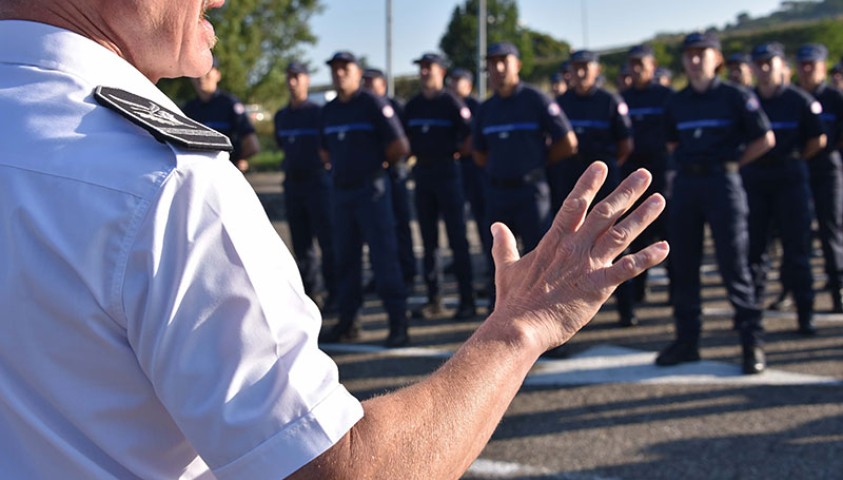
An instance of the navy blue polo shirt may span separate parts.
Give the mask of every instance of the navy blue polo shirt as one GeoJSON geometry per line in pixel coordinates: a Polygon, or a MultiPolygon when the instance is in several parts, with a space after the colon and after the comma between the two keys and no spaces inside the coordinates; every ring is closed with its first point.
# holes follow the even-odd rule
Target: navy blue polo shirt
{"type": "Polygon", "coordinates": [[[188,102],[182,109],[187,116],[227,136],[231,140],[234,150],[229,157],[234,161],[240,158],[241,147],[241,139],[256,131],[249,120],[244,106],[236,97],[218,89],[207,102],[203,102],[199,97],[188,102]]]}
{"type": "Polygon", "coordinates": [[[824,153],[828,154],[838,149],[841,139],[843,139],[843,94],[842,92],[826,84],[822,84],[814,91],[809,93],[820,102],[822,109],[821,117],[825,132],[827,136],[827,145],[824,153]]]}
{"type": "Polygon", "coordinates": [[[274,118],[276,144],[285,152],[283,167],[286,172],[305,174],[324,169],[319,155],[321,118],[321,107],[312,101],[307,101],[297,107],[290,105],[277,112],[274,118]]]}
{"type": "Polygon", "coordinates": [[[376,96],[364,90],[358,90],[347,102],[343,102],[337,97],[326,105],[322,111],[322,147],[329,152],[334,179],[344,182],[353,182],[365,180],[384,168],[385,150],[390,143],[404,134],[395,108],[385,99],[376,96]]]}
{"type": "Polygon", "coordinates": [[[566,136],[572,129],[568,119],[557,104],[546,95],[533,87],[519,83],[511,95],[505,98],[496,94],[481,104],[475,119],[473,131],[474,150],[487,153],[487,170],[492,177],[503,179],[521,179],[527,174],[546,165],[548,138],[552,143],[566,136]]]}
{"type": "Polygon", "coordinates": [[[647,86],[641,89],[634,87],[625,90],[622,95],[628,107],[628,114],[631,121],[634,141],[634,154],[647,156],[662,155],[666,152],[666,143],[664,119],[666,105],[670,96],[674,93],[672,89],[655,82],[650,82],[647,86]]]}
{"type": "Polygon", "coordinates": [[[820,103],[801,89],[790,86],[782,86],[769,99],[758,95],[762,109],[767,115],[776,138],[775,146],[757,161],[774,160],[782,160],[790,158],[800,158],[805,145],[809,139],[822,135],[824,131],[820,115],[822,111],[820,103]]]}
{"type": "Polygon", "coordinates": [[[577,136],[578,144],[578,157],[589,161],[600,160],[617,159],[617,142],[632,137],[631,122],[628,116],[628,108],[621,98],[600,87],[594,87],[582,96],[575,89],[571,89],[561,96],[557,97],[556,101],[566,114],[577,136]]]}
{"type": "Polygon", "coordinates": [[[756,96],[750,91],[726,81],[715,79],[709,89],[701,93],[695,91],[690,85],[673,95],[668,101],[665,120],[668,142],[679,142],[674,154],[677,165],[692,164],[714,166],[739,159],[747,143],[763,137],[770,129],[769,121],[764,113],[756,96]]]}
{"type": "Polygon", "coordinates": [[[470,133],[471,125],[471,113],[468,107],[454,94],[443,89],[431,98],[426,98],[422,93],[415,96],[405,105],[405,129],[410,142],[411,150],[421,161],[428,159],[452,159],[454,152],[458,151],[460,142],[464,141],[470,133]]]}

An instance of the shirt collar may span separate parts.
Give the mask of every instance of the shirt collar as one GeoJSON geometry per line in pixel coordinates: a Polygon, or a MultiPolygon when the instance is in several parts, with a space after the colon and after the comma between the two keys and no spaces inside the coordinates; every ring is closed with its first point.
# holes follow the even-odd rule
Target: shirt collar
{"type": "Polygon", "coordinates": [[[154,101],[167,108],[177,112],[182,111],[147,78],[133,66],[118,55],[92,40],[73,32],[43,23],[15,20],[0,20],[0,63],[25,65],[41,69],[59,71],[77,77],[84,84],[88,84],[92,91],[95,86],[102,85],[122,89],[154,101]]]}

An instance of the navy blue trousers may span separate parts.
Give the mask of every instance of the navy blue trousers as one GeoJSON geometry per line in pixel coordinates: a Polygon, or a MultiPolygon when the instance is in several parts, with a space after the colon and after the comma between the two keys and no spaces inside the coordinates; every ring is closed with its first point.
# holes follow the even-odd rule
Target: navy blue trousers
{"type": "MultiPolygon", "coordinates": [[[[406,165],[403,160],[397,164],[390,167],[389,172],[392,183],[391,193],[392,197],[392,205],[395,222],[397,244],[399,260],[403,279],[412,282],[417,272],[416,258],[414,252],[410,222],[411,218],[410,195],[407,186],[408,174],[406,165]]],[[[375,281],[379,280],[376,275],[375,281]]]]}
{"type": "Polygon", "coordinates": [[[838,290],[843,288],[843,171],[839,154],[835,151],[834,154],[814,158],[808,161],[810,176],[810,184],[813,197],[814,209],[816,216],[825,264],[825,271],[828,277],[830,288],[838,290]]]}
{"type": "Polygon", "coordinates": [[[333,197],[334,215],[335,250],[337,266],[339,322],[341,326],[348,326],[353,323],[363,302],[362,283],[362,248],[364,240],[368,245],[370,261],[375,275],[377,292],[388,315],[391,327],[406,324],[406,291],[399,262],[391,197],[391,181],[385,175],[354,188],[335,188],[333,197]]]}
{"type": "Polygon", "coordinates": [[[416,183],[415,194],[415,206],[424,248],[423,263],[423,270],[429,298],[433,299],[440,295],[441,271],[438,267],[437,254],[439,243],[439,218],[441,217],[445,224],[449,245],[453,253],[455,274],[457,279],[461,302],[469,302],[473,297],[473,277],[466,231],[464,202],[459,165],[450,159],[443,159],[439,162],[428,165],[417,165],[413,171],[416,183]]]}
{"type": "Polygon", "coordinates": [[[793,292],[798,311],[806,313],[812,312],[814,299],[813,282],[810,263],[811,247],[811,198],[808,175],[808,167],[804,161],[793,159],[774,164],[752,163],[743,169],[742,174],[744,186],[747,192],[749,209],[749,262],[754,284],[756,298],[762,310],[769,263],[767,252],[773,226],[777,226],[783,249],[782,270],[782,282],[785,289],[793,292]]]}
{"type": "Polygon", "coordinates": [[[709,225],[714,241],[719,271],[728,293],[728,299],[735,310],[735,322],[738,326],[743,344],[751,346],[762,344],[761,310],[758,308],[748,263],[749,238],[747,221],[748,213],[747,197],[739,173],[714,173],[706,175],[693,175],[679,172],[674,182],[669,215],[669,237],[671,242],[672,282],[673,302],[678,341],[698,344],[701,332],[701,289],[700,270],[702,259],[705,223],[709,225]]]}

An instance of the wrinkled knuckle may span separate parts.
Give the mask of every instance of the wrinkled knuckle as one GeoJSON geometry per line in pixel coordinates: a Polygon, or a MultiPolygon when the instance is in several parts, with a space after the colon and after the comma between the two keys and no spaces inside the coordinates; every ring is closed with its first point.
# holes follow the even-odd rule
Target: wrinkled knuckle
{"type": "Polygon", "coordinates": [[[633,273],[637,271],[637,264],[634,256],[627,256],[622,259],[621,267],[624,271],[629,273],[633,273]]]}
{"type": "Polygon", "coordinates": [[[611,218],[613,214],[613,209],[612,205],[604,201],[595,206],[592,212],[596,215],[600,217],[607,218],[611,218]]]}
{"type": "Polygon", "coordinates": [[[631,233],[628,229],[616,226],[610,229],[607,233],[611,241],[618,245],[626,245],[630,241],[631,233]]]}

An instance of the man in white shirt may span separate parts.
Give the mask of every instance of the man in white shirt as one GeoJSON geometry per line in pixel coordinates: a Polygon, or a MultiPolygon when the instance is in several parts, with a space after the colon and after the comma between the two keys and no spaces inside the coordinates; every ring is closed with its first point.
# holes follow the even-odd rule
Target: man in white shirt
{"type": "Polygon", "coordinates": [[[548,236],[531,255],[519,260],[513,236],[504,225],[494,225],[498,302],[496,310],[443,368],[416,385],[360,404],[338,381],[336,365],[316,347],[320,313],[305,294],[295,264],[267,220],[251,188],[228,159],[229,141],[223,136],[187,118],[153,84],[162,77],[200,76],[212,66],[213,27],[204,18],[205,9],[221,6],[222,1],[0,0],[0,256],[0,462],[0,471],[7,478],[372,478],[457,478],[480,453],[535,360],[544,351],[565,342],[590,319],[618,284],[666,258],[668,245],[660,243],[613,263],[613,259],[659,214],[665,202],[658,195],[615,225],[649,183],[649,173],[638,171],[586,217],[587,208],[606,176],[605,164],[589,169],[561,210],[548,236]]]}

